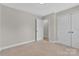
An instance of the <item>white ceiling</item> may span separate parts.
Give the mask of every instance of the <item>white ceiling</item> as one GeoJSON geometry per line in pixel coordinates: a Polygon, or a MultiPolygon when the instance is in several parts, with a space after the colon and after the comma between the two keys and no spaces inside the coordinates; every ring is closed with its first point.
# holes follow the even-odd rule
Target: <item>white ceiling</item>
{"type": "Polygon", "coordinates": [[[5,5],[9,7],[15,8],[21,10],[26,11],[38,16],[43,16],[53,13],[61,11],[66,9],[71,8],[75,6],[79,5],[78,3],[47,3],[43,4],[37,3],[6,3],[2,4],[5,5]]]}

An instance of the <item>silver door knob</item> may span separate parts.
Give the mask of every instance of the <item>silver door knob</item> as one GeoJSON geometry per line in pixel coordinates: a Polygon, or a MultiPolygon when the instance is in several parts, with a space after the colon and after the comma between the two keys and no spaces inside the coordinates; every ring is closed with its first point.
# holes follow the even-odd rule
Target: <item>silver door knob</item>
{"type": "Polygon", "coordinates": [[[67,32],[70,33],[71,33],[71,34],[75,32],[71,31],[67,32]]]}

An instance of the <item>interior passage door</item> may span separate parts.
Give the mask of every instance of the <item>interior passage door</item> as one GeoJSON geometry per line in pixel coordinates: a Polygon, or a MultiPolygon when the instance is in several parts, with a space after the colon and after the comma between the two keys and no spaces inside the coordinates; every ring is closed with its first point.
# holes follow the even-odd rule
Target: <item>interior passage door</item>
{"type": "Polygon", "coordinates": [[[70,14],[63,14],[65,15],[61,15],[57,16],[57,41],[63,44],[70,46],[71,44],[71,32],[70,34],[71,28],[71,22],[70,17],[71,19],[70,14]]]}
{"type": "Polygon", "coordinates": [[[73,32],[72,37],[72,46],[78,48],[79,48],[79,13],[74,13],[76,14],[72,14],[72,28],[73,32]]]}
{"type": "Polygon", "coordinates": [[[43,20],[39,19],[37,19],[37,41],[42,39],[43,41],[43,33],[44,25],[43,20]]]}

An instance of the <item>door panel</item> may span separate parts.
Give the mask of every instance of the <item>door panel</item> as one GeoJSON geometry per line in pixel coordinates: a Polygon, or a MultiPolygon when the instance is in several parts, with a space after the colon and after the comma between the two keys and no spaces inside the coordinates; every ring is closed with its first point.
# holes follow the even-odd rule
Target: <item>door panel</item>
{"type": "Polygon", "coordinates": [[[44,25],[43,20],[39,19],[37,19],[37,41],[42,39],[43,41],[43,33],[44,25]]]}
{"type": "Polygon", "coordinates": [[[72,35],[72,46],[78,48],[79,48],[79,14],[77,12],[76,14],[72,14],[72,29],[74,33],[72,35]]]}
{"type": "Polygon", "coordinates": [[[71,34],[68,32],[71,30],[70,23],[71,19],[70,21],[70,15],[68,14],[64,14],[66,15],[61,15],[60,17],[60,14],[57,18],[57,30],[58,34],[57,32],[57,38],[58,42],[59,42],[66,45],[70,46],[71,44],[71,34]]]}

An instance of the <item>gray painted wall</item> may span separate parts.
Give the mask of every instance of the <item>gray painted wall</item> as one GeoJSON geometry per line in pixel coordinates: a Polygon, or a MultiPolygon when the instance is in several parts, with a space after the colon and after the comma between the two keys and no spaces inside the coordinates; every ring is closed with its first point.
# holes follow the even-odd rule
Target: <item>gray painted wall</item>
{"type": "Polygon", "coordinates": [[[1,41],[1,15],[2,17],[1,13],[2,9],[1,8],[1,4],[0,7],[0,47],[2,42],[1,41]]]}
{"type": "Polygon", "coordinates": [[[2,29],[2,34],[1,32],[2,38],[1,40],[0,38],[1,42],[0,48],[15,44],[29,41],[35,40],[35,17],[34,19],[33,15],[29,14],[29,13],[17,10],[4,6],[2,6],[2,12],[1,10],[2,14],[0,13],[2,15],[2,19],[0,19],[1,20],[3,21],[1,22],[2,24],[1,23],[2,29]]]}
{"type": "Polygon", "coordinates": [[[48,20],[48,35],[49,41],[56,41],[56,18],[55,14],[50,14],[52,15],[48,15],[48,16],[44,18],[48,20]]]}

